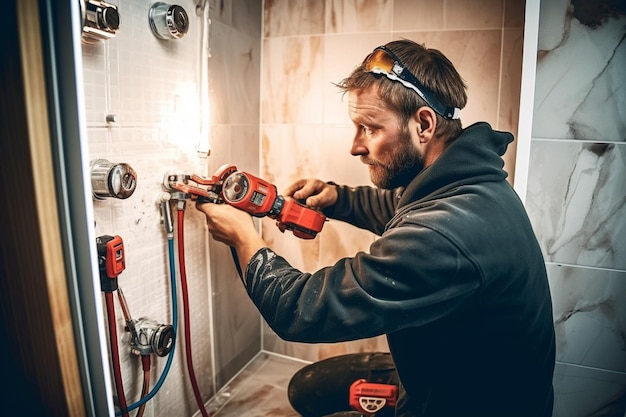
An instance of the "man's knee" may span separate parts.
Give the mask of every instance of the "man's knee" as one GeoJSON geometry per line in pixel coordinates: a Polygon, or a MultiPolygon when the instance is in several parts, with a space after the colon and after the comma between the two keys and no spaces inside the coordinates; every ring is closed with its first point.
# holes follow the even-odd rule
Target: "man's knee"
{"type": "Polygon", "coordinates": [[[301,369],[291,378],[288,389],[288,396],[293,408],[305,417],[317,417],[350,410],[349,399],[350,385],[358,379],[365,379],[369,382],[384,383],[398,385],[398,379],[393,361],[389,353],[354,353],[325,359],[306,366],[301,369]]]}

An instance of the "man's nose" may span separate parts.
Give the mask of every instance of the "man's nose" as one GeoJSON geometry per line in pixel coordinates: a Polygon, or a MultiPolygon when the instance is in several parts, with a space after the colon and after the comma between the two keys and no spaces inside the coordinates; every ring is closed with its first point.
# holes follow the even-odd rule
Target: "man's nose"
{"type": "Polygon", "coordinates": [[[363,137],[363,134],[359,132],[358,131],[355,135],[350,151],[351,155],[356,156],[358,156],[365,155],[369,153],[367,148],[365,144],[365,141],[363,137]]]}

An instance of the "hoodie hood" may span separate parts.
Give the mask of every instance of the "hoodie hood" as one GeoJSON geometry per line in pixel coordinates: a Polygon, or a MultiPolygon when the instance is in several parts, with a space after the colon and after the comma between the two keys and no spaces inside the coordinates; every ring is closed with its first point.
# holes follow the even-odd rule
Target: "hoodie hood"
{"type": "Polygon", "coordinates": [[[398,205],[398,209],[410,202],[415,202],[423,199],[434,193],[438,194],[459,186],[484,182],[493,182],[505,180],[508,174],[503,170],[504,162],[501,157],[505,152],[509,143],[513,141],[513,135],[507,132],[494,131],[488,123],[480,122],[465,128],[459,137],[455,139],[434,163],[426,168],[411,181],[403,191],[398,205]]]}

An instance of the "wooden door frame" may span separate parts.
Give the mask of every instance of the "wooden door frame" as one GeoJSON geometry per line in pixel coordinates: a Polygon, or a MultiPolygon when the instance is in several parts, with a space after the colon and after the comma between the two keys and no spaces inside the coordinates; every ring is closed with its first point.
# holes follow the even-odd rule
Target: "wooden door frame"
{"type": "Polygon", "coordinates": [[[42,410],[46,415],[63,416],[80,416],[85,414],[79,369],[75,345],[56,201],[42,50],[38,2],[30,0],[20,0],[8,6],[16,15],[7,14],[12,26],[8,30],[8,39],[3,40],[2,75],[3,89],[2,106],[1,188],[5,203],[2,218],[2,282],[0,290],[3,329],[11,345],[6,347],[14,383],[9,380],[9,393],[20,395],[2,403],[20,407],[16,410],[23,414],[25,410],[42,410]]]}

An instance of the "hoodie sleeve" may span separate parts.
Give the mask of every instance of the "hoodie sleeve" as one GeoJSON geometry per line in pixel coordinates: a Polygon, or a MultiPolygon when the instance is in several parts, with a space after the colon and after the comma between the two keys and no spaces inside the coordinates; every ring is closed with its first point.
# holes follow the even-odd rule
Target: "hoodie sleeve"
{"type": "Polygon", "coordinates": [[[380,236],[383,232],[388,221],[393,217],[399,197],[397,192],[392,190],[382,190],[367,186],[351,187],[329,183],[337,187],[338,196],[337,203],[333,206],[324,210],[324,214],[331,218],[347,222],[362,229],[368,230],[380,236]]]}
{"type": "Polygon", "coordinates": [[[459,309],[467,299],[480,285],[477,269],[455,244],[430,228],[411,226],[397,227],[387,232],[371,246],[370,253],[359,252],[352,258],[341,259],[336,264],[313,273],[304,273],[292,267],[286,260],[267,248],[260,249],[248,264],[245,279],[248,293],[270,327],[284,340],[303,342],[338,342],[370,337],[428,323],[443,317],[459,309]],[[431,259],[438,259],[436,265],[431,259]]]}

